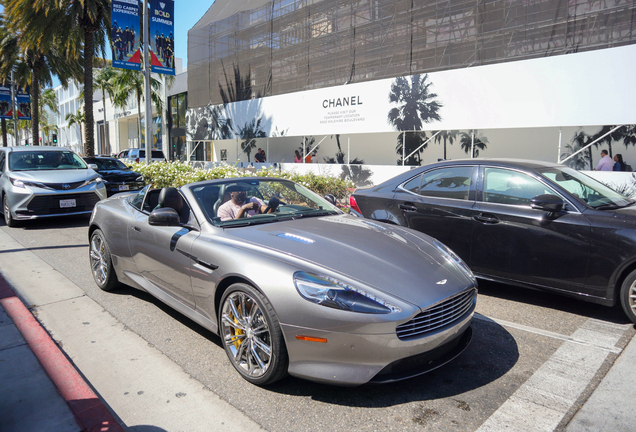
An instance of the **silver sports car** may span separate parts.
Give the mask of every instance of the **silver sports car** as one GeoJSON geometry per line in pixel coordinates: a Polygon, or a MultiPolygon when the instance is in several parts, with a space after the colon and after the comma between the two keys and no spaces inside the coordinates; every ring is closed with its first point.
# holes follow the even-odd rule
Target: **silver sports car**
{"type": "Polygon", "coordinates": [[[289,375],[309,380],[338,385],[391,382],[425,373],[452,360],[466,348],[472,336],[471,324],[477,296],[476,281],[468,267],[451,250],[433,238],[413,230],[349,216],[335,206],[330,195],[324,199],[292,181],[270,178],[243,178],[199,182],[176,188],[151,189],[147,187],[136,194],[114,196],[95,205],[89,228],[91,270],[98,287],[108,291],[122,283],[143,290],[220,336],[230,361],[243,378],[257,385],[267,385],[289,375]]]}

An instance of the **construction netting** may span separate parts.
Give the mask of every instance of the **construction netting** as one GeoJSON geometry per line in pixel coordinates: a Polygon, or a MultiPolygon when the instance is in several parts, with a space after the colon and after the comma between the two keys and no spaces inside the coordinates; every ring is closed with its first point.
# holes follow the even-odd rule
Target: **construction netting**
{"type": "Polygon", "coordinates": [[[216,0],[208,11],[188,33],[188,96],[190,108],[325,87],[465,67],[579,52],[636,43],[636,2],[632,0],[464,0],[442,1],[402,0],[216,0]]]}

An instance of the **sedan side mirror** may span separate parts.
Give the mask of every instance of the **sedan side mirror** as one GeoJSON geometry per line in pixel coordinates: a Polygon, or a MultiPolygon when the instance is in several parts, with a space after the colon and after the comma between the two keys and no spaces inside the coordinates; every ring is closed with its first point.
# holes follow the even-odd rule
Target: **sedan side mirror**
{"type": "Polygon", "coordinates": [[[95,164],[88,164],[88,166],[89,168],[94,170],[96,171],[98,170],[98,166],[95,164]]]}
{"type": "Polygon", "coordinates": [[[170,208],[160,208],[153,211],[150,215],[148,220],[150,225],[157,226],[180,226],[180,220],[179,215],[174,209],[170,208]]]}
{"type": "Polygon", "coordinates": [[[531,201],[531,208],[546,211],[552,213],[560,213],[562,210],[564,205],[564,201],[559,197],[555,195],[549,194],[542,194],[534,197],[531,201]]]}
{"type": "Polygon", "coordinates": [[[324,196],[325,200],[326,200],[333,205],[336,206],[336,199],[334,195],[330,194],[327,194],[324,196]]]}

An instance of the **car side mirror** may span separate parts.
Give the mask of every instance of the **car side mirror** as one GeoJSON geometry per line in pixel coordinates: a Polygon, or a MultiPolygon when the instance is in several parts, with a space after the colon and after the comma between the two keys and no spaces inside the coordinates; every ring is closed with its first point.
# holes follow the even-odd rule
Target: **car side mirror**
{"type": "Polygon", "coordinates": [[[172,208],[160,208],[154,210],[150,215],[148,220],[150,225],[155,226],[180,226],[180,218],[178,213],[172,208]]]}
{"type": "Polygon", "coordinates": [[[564,205],[564,201],[559,197],[555,195],[549,194],[542,194],[534,197],[531,201],[531,208],[546,211],[552,213],[560,213],[562,210],[564,205]]]}
{"type": "Polygon", "coordinates": [[[324,196],[325,200],[326,200],[333,205],[336,206],[336,199],[334,195],[330,194],[327,194],[324,196]]]}
{"type": "Polygon", "coordinates": [[[88,166],[89,168],[94,170],[96,171],[98,170],[98,166],[95,164],[88,164],[88,166]]]}

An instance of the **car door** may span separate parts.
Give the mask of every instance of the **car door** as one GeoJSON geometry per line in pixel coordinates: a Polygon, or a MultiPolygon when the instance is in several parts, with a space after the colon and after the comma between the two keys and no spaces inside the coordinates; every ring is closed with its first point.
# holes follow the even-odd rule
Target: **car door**
{"type": "Polygon", "coordinates": [[[531,208],[531,198],[541,194],[560,195],[538,178],[520,170],[488,166],[484,166],[479,184],[480,190],[473,211],[474,225],[471,238],[471,269],[478,274],[559,289],[579,291],[584,289],[590,252],[590,222],[574,206],[567,204],[562,214],[552,215],[544,211],[531,208]]]}
{"type": "MultiPolygon", "coordinates": [[[[191,283],[191,270],[193,263],[190,257],[193,242],[199,237],[199,230],[178,226],[153,226],[149,224],[148,220],[151,209],[146,206],[144,210],[137,211],[129,221],[128,238],[131,255],[139,273],[146,281],[151,283],[150,290],[159,289],[193,310],[195,306],[191,283]]],[[[158,189],[149,193],[157,193],[158,189]]],[[[147,196],[146,201],[152,198],[147,196]]],[[[157,295],[156,291],[151,293],[157,295]]]]}
{"type": "Polygon", "coordinates": [[[473,222],[472,217],[475,190],[474,186],[476,167],[461,165],[440,167],[425,172],[399,187],[396,192],[395,199],[404,219],[409,227],[427,234],[437,239],[449,247],[466,262],[470,262],[470,239],[473,222]]]}

